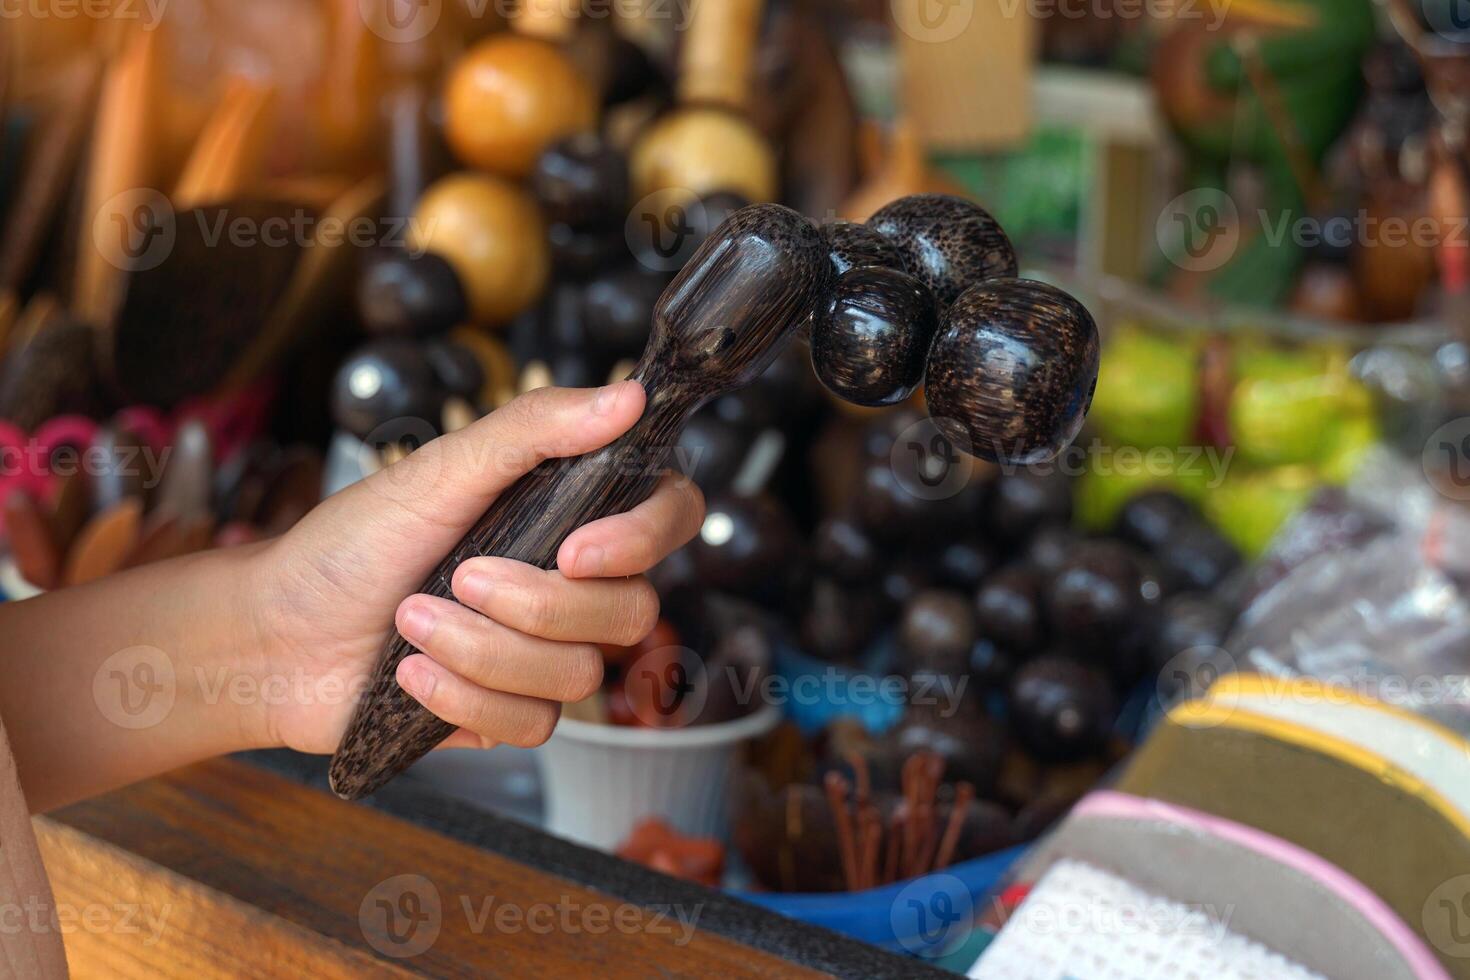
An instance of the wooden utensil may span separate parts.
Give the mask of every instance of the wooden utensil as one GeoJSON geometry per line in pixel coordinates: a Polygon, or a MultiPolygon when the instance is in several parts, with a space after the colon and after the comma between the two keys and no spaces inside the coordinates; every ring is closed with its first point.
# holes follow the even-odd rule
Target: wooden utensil
{"type": "Polygon", "coordinates": [[[734,192],[753,202],[774,200],[780,190],[775,156],[767,140],[745,114],[751,91],[754,52],[759,35],[765,0],[728,0],[695,6],[684,45],[679,83],[680,107],[657,120],[635,145],[630,158],[635,200],[665,189],[700,195],[721,191],[734,192]]]}
{"type": "Polygon", "coordinates": [[[10,491],[4,502],[4,525],[10,551],[23,578],[38,589],[49,590],[57,586],[60,574],[62,555],[51,526],[34,499],[26,492],[17,488],[10,491]]]}
{"type": "Polygon", "coordinates": [[[251,190],[260,179],[262,164],[269,141],[274,134],[274,111],[275,92],[272,86],[242,77],[230,79],[220,102],[199,137],[172,195],[174,208],[182,211],[237,198],[251,190]]]}
{"type": "Polygon", "coordinates": [[[97,515],[82,529],[67,556],[62,577],[62,585],[69,587],[86,583],[113,573],[123,567],[138,542],[142,522],[143,508],[142,501],[132,497],[97,515]]]}

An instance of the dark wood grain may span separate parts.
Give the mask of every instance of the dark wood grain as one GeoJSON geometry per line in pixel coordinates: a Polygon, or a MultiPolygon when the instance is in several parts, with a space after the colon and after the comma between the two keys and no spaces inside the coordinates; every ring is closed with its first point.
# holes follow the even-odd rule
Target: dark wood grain
{"type": "Polygon", "coordinates": [[[968,452],[992,462],[1030,464],[1052,459],[1078,434],[1091,404],[1099,367],[1099,335],[1091,315],[1074,297],[1047,284],[1024,279],[1000,279],[983,282],[963,294],[944,319],[929,355],[925,400],[939,430],[968,452]]]}
{"type": "MultiPolygon", "coordinates": [[[[652,338],[634,374],[648,393],[645,413],[629,432],[606,448],[571,460],[548,461],[503,493],[423,586],[425,593],[452,599],[451,579],[459,563],[473,556],[494,555],[552,568],[561,543],[575,529],[598,518],[628,510],[649,496],[689,414],[713,397],[751,383],[769,366],[797,326],[808,318],[830,283],[826,249],[815,225],[795,212],[776,205],[758,205],[738,211],[709,238],[658,301],[652,338]]],[[[396,631],[390,636],[369,687],[334,758],[331,772],[332,788],[347,799],[366,795],[408,767],[454,731],[401,689],[394,678],[398,664],[414,650],[396,631]]]]}
{"type": "MultiPolygon", "coordinates": [[[[354,806],[238,761],[215,760],[124,789],[36,820],[42,853],[59,907],[136,911],[131,928],[77,928],[64,936],[71,970],[77,976],[146,977],[392,976],[815,977],[822,975],[701,928],[685,929],[674,916],[598,891],[364,807],[354,806]],[[427,948],[413,953],[418,925],[393,936],[373,896],[392,896],[391,880],[404,874],[421,894],[437,893],[439,929],[427,948]],[[533,909],[552,909],[552,929],[531,928],[533,909]],[[508,908],[525,918],[496,920],[495,911],[508,908]]],[[[685,912],[685,922],[699,912],[681,896],[664,902],[685,912]]],[[[713,904],[725,901],[717,893],[700,890],[698,897],[713,904]]]]}
{"type": "Polygon", "coordinates": [[[827,308],[815,314],[811,336],[811,357],[818,377],[829,390],[850,403],[872,407],[895,405],[909,398],[924,379],[929,350],[939,324],[934,299],[928,288],[914,277],[897,269],[872,266],[853,268],[839,279],[827,308]]]}
{"type": "Polygon", "coordinates": [[[856,267],[875,266],[893,269],[904,269],[904,258],[897,246],[888,238],[866,225],[847,221],[836,221],[824,226],[822,231],[828,247],[834,276],[840,277],[856,267]]]}
{"type": "Polygon", "coordinates": [[[988,278],[1016,276],[1019,266],[1013,246],[999,223],[984,209],[962,197],[940,194],[915,194],[898,199],[877,212],[866,224],[890,240],[903,255],[906,269],[930,288],[943,312],[968,288],[988,278]]]}

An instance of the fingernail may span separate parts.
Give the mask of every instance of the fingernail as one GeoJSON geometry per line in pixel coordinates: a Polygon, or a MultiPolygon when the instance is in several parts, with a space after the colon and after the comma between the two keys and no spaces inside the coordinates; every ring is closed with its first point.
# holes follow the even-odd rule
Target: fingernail
{"type": "Polygon", "coordinates": [[[482,572],[467,573],[461,584],[462,598],[472,604],[482,604],[488,596],[491,586],[491,577],[482,572]]]}
{"type": "Polygon", "coordinates": [[[405,638],[417,644],[423,644],[428,640],[433,631],[438,616],[425,606],[415,604],[404,612],[401,629],[405,638]]]}
{"type": "Polygon", "coordinates": [[[429,669],[418,663],[409,663],[400,671],[400,683],[409,693],[422,702],[430,698],[435,688],[437,681],[436,675],[429,669]]]}
{"type": "Polygon", "coordinates": [[[573,567],[574,573],[579,576],[596,577],[601,575],[606,565],[606,557],[603,547],[593,545],[582,548],[577,554],[574,560],[573,567]]]}
{"type": "Polygon", "coordinates": [[[593,414],[599,416],[604,416],[610,414],[617,402],[625,385],[621,383],[605,386],[600,389],[594,401],[593,414]]]}

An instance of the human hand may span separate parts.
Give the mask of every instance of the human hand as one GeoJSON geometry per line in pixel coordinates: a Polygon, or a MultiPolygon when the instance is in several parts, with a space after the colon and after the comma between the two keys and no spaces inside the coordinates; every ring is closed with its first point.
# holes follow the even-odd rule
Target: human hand
{"type": "Polygon", "coordinates": [[[291,680],[290,695],[260,707],[264,743],[324,754],[335,750],[393,625],[420,651],[399,664],[397,682],[433,713],[459,728],[447,746],[538,745],[551,735],[563,703],[584,699],[599,689],[603,663],[597,643],[629,645],[647,636],[658,620],[658,597],[642,574],[695,535],[704,517],[703,498],[690,479],[666,476],[649,500],[629,512],[590,523],[571,534],[558,551],[555,572],[496,557],[462,562],[451,583],[458,602],[412,594],[500,493],[544,459],[581,455],[614,441],[638,420],[646,403],[641,385],[627,381],[598,390],[542,389],[525,395],[464,430],[432,441],[402,461],[327,499],[256,558],[253,591],[258,597],[256,631],[262,638],[266,674],[291,680]]]}

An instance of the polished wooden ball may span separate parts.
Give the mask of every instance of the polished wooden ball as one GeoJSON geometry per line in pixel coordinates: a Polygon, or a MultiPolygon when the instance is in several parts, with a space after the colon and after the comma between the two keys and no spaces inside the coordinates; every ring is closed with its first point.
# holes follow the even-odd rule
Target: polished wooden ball
{"type": "Polygon", "coordinates": [[[811,332],[811,356],[817,375],[828,389],[844,400],[862,406],[875,407],[896,405],[910,397],[923,380],[930,347],[939,323],[932,294],[918,279],[900,270],[875,266],[850,268],[833,289],[827,308],[814,316],[811,332]]]}
{"type": "Polygon", "coordinates": [[[458,158],[472,166],[511,178],[525,178],[546,148],[560,138],[595,127],[600,101],[594,89],[557,47],[542,40],[514,34],[497,34],[480,42],[463,55],[451,70],[444,91],[445,136],[458,158]]]}
{"type": "Polygon", "coordinates": [[[405,430],[437,424],[444,391],[419,344],[403,338],[386,338],[367,344],[342,364],[334,382],[331,403],[333,419],[338,426],[360,439],[371,440],[375,443],[396,441],[395,434],[386,433],[386,428],[401,421],[405,430]]]}
{"type": "Polygon", "coordinates": [[[896,245],[888,238],[866,225],[847,221],[836,221],[823,226],[822,235],[828,246],[834,277],[842,276],[855,267],[878,266],[893,269],[904,269],[904,260],[896,245]]]}
{"type": "Polygon", "coordinates": [[[775,154],[764,136],[741,114],[715,106],[693,106],[675,110],[653,123],[635,144],[631,156],[634,196],[637,200],[661,190],[677,189],[695,196],[720,191],[732,191],[753,202],[772,201],[779,195],[779,178],[775,154]]]}
{"type": "Polygon", "coordinates": [[[1093,396],[1099,367],[1099,334],[1091,315],[1075,298],[1047,284],[1023,279],[996,279],[972,287],[958,299],[943,320],[930,352],[925,393],[929,412],[942,433],[966,451],[992,462],[1027,464],[1053,459],[1080,431],[1093,396]]]}
{"type": "Polygon", "coordinates": [[[483,325],[500,325],[511,320],[541,295],[549,275],[550,259],[542,216],[534,201],[514,184],[488,175],[461,173],[442,178],[425,192],[409,227],[409,247],[441,255],[453,266],[467,295],[472,318],[483,325]]]}
{"type": "Polygon", "coordinates": [[[429,336],[443,333],[462,323],[468,316],[468,304],[458,276],[446,258],[430,253],[417,254],[395,250],[372,261],[360,276],[357,287],[357,306],[364,324],[370,332],[383,335],[429,336]]]}
{"type": "Polygon", "coordinates": [[[901,198],[878,211],[866,224],[892,242],[902,255],[906,269],[927,285],[933,292],[941,310],[947,309],[967,288],[992,277],[1014,277],[1019,269],[1015,251],[1002,227],[987,211],[962,197],[940,194],[917,194],[901,198]]]}
{"type": "Polygon", "coordinates": [[[622,227],[627,215],[630,176],[625,156],[596,132],[583,132],[562,139],[552,144],[537,160],[531,176],[531,187],[549,220],[576,228],[612,226],[622,227]]]}

